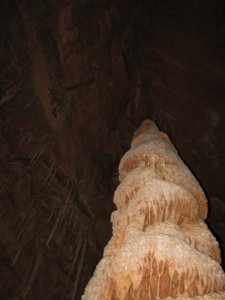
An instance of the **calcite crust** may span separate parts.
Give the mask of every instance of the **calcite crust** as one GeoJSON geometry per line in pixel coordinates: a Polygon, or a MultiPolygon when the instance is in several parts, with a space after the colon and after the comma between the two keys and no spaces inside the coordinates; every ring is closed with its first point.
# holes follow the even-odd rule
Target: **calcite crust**
{"type": "Polygon", "coordinates": [[[225,299],[225,275],[220,265],[220,252],[218,244],[203,220],[207,217],[207,200],[201,187],[179,156],[175,148],[167,135],[159,130],[153,121],[146,120],[135,133],[130,149],[122,158],[119,168],[121,183],[115,192],[114,201],[117,207],[116,211],[112,213],[111,220],[113,224],[113,235],[105,249],[104,254],[85,290],[82,300],[115,300],[136,299],[140,300],[161,299],[225,299]]]}

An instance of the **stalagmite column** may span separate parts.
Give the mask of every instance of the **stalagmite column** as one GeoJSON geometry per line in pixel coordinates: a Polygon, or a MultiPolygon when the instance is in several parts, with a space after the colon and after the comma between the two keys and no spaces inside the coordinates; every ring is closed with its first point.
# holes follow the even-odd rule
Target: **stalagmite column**
{"type": "Polygon", "coordinates": [[[207,215],[207,201],[203,191],[194,177],[182,161],[173,145],[166,134],[159,131],[154,122],[147,119],[135,133],[131,146],[131,150],[126,153],[122,159],[119,168],[121,183],[115,192],[114,201],[117,207],[111,218],[113,225],[113,235],[105,249],[103,258],[98,265],[86,288],[83,300],[109,300],[138,299],[142,300],[157,299],[225,299],[225,275],[220,265],[220,252],[217,242],[203,221],[207,215]]]}

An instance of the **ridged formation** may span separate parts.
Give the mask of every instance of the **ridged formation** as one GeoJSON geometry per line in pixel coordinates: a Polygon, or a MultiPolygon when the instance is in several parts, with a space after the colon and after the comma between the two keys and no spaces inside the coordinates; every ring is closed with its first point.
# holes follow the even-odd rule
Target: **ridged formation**
{"type": "Polygon", "coordinates": [[[105,249],[103,258],[98,265],[86,288],[85,293],[81,299],[85,300],[162,299],[225,299],[225,275],[220,265],[220,251],[217,242],[203,221],[207,215],[207,201],[203,191],[197,181],[181,159],[167,135],[159,130],[153,121],[146,120],[135,133],[131,146],[131,150],[126,153],[122,159],[119,167],[120,179],[121,183],[115,192],[114,201],[117,207],[111,218],[113,225],[113,235],[105,249]]]}

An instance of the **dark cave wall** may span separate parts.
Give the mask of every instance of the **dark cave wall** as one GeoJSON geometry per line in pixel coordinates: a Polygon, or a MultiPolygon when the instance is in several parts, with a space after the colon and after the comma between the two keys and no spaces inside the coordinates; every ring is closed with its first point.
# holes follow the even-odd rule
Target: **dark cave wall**
{"type": "Polygon", "coordinates": [[[110,215],[114,207],[112,203],[113,193],[118,182],[117,175],[118,162],[128,148],[133,132],[145,118],[154,119],[162,130],[169,134],[185,161],[200,181],[210,200],[210,213],[209,222],[224,246],[225,244],[224,232],[225,198],[224,182],[225,164],[223,153],[225,149],[224,120],[225,73],[224,54],[224,1],[48,1],[3,1],[0,19],[1,54],[0,65],[1,168],[0,177],[1,182],[0,255],[2,267],[0,272],[3,282],[0,293],[5,300],[16,295],[28,299],[53,299],[57,297],[79,299],[85,285],[92,273],[105,245],[111,234],[110,215]]]}

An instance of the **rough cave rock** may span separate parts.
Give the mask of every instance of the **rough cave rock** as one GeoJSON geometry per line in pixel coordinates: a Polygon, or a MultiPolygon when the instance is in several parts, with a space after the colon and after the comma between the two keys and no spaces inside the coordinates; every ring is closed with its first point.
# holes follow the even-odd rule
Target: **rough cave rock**
{"type": "MultiPolygon", "coordinates": [[[[49,300],[62,299],[80,300],[107,243],[111,239],[112,229],[109,216],[115,209],[113,198],[118,182],[118,165],[125,152],[129,149],[132,136],[136,128],[146,119],[153,119],[161,130],[167,133],[191,172],[183,164],[175,153],[172,144],[164,143],[168,138],[163,132],[157,144],[167,148],[167,156],[163,165],[164,179],[160,170],[155,174],[147,165],[158,161],[154,144],[140,153],[138,145],[145,137],[137,133],[132,145],[136,158],[130,156],[133,152],[129,152],[120,173],[122,184],[117,190],[114,200],[121,212],[126,210],[127,197],[123,195],[122,186],[141,199],[141,193],[148,195],[150,188],[156,193],[163,179],[166,187],[171,188],[170,199],[161,204],[179,205],[180,213],[173,214],[176,221],[164,220],[164,232],[197,246],[199,251],[210,254],[216,261],[221,260],[217,245],[208,230],[207,225],[220,244],[223,268],[225,260],[225,186],[224,182],[225,166],[225,84],[225,0],[219,0],[58,0],[2,0],[0,4],[0,282],[0,299],[49,300]],[[207,213],[204,194],[197,184],[192,174],[198,179],[208,199],[208,215],[206,223],[202,222],[207,213]],[[183,195],[184,207],[171,196],[178,192],[183,195]],[[187,180],[182,181],[177,170],[179,166],[187,180]],[[198,210],[201,218],[195,221],[198,210]],[[200,227],[205,239],[199,235],[200,227]],[[185,221],[187,212],[190,220],[185,221]],[[177,164],[172,163],[177,156],[177,164]]],[[[155,223],[157,216],[163,220],[169,217],[166,210],[159,214],[160,205],[153,209],[146,197],[142,209],[149,213],[144,225],[151,216],[151,232],[162,232],[161,222],[155,223]]],[[[118,247],[128,220],[124,214],[120,222],[114,242],[118,247]]],[[[152,137],[159,134],[152,124],[152,137]]],[[[115,213],[115,221],[120,217],[115,213]]],[[[132,219],[133,211],[129,208],[132,219]]],[[[158,197],[164,197],[163,192],[158,197]]]]}
{"type": "Polygon", "coordinates": [[[83,300],[90,300],[161,299],[225,299],[225,275],[221,267],[220,252],[218,243],[203,221],[207,216],[207,201],[202,188],[181,159],[167,135],[159,130],[153,121],[146,120],[135,133],[131,146],[131,150],[124,155],[119,166],[120,180],[121,182],[115,193],[114,200],[117,210],[112,213],[113,236],[105,248],[103,256],[86,288],[83,300]]]}

